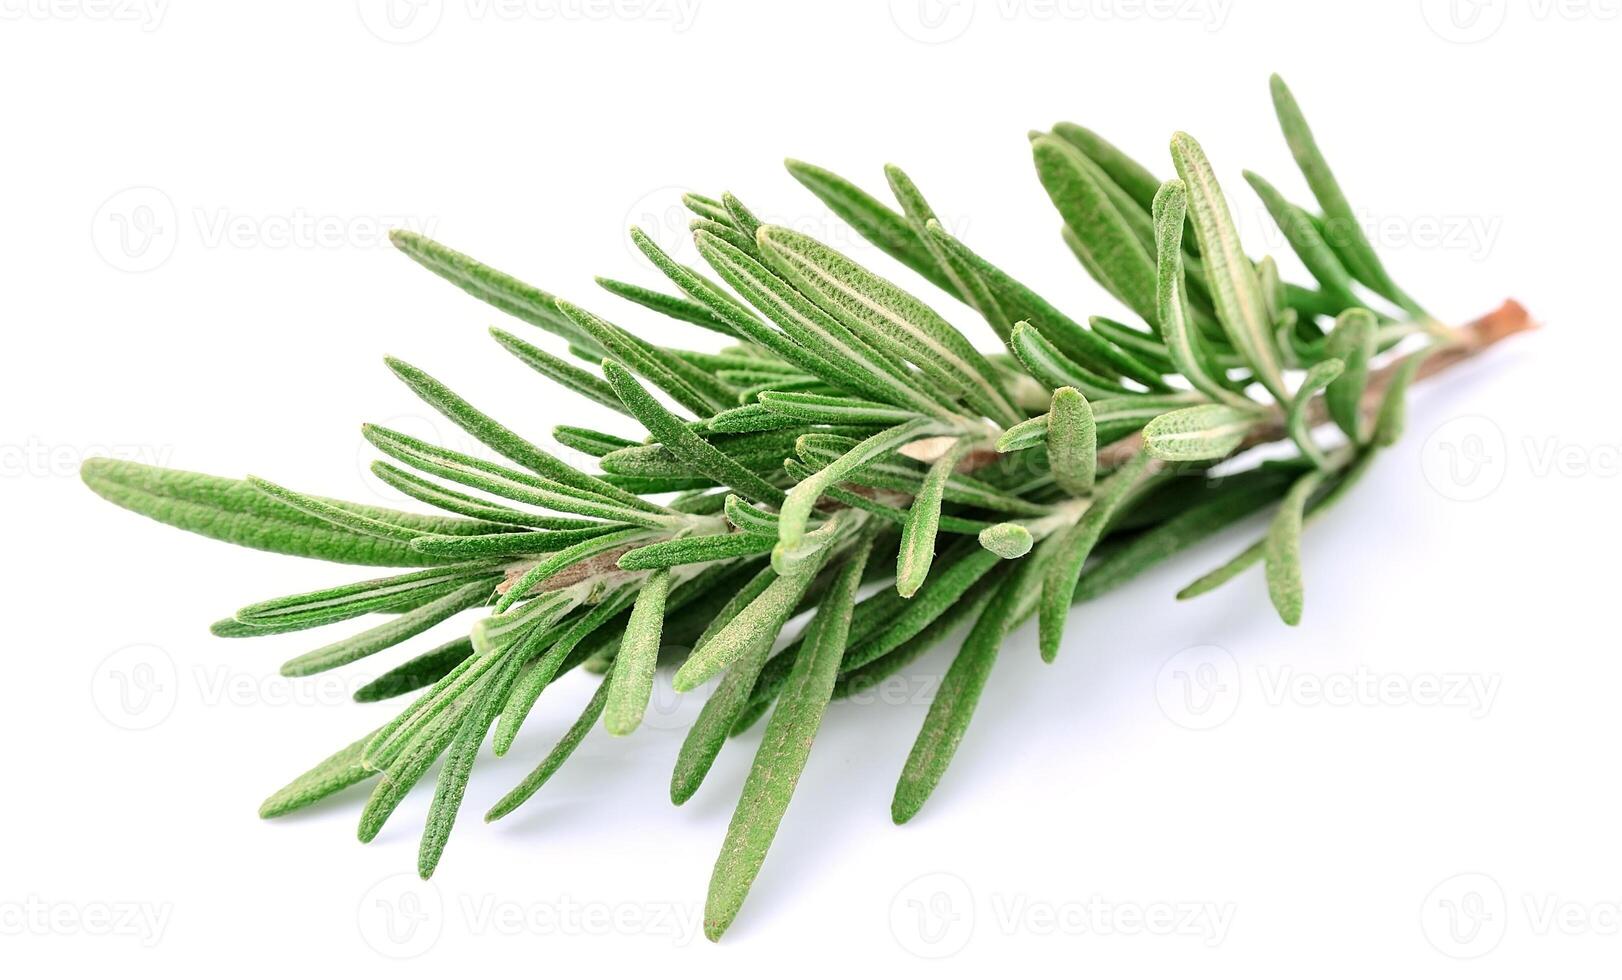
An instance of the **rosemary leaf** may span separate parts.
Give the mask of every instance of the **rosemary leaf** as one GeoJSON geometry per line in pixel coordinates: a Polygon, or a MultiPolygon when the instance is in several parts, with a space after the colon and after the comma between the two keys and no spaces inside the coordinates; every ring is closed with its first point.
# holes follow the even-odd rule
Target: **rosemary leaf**
{"type": "Polygon", "coordinates": [[[1062,387],[1054,390],[1048,420],[1046,440],[1049,461],[1055,481],[1064,492],[1073,496],[1082,496],[1091,492],[1095,477],[1098,447],[1096,426],[1091,407],[1085,397],[1074,388],[1062,387]]]}
{"type": "MultiPolygon", "coordinates": [[[[428,557],[412,551],[407,541],[349,530],[259,491],[251,483],[125,461],[99,458],[86,461],[80,475],[88,487],[107,500],[165,524],[227,542],[266,551],[361,565],[404,567],[446,564],[453,560],[428,557]]],[[[346,512],[393,526],[414,527],[421,533],[445,532],[468,523],[454,518],[423,518],[385,509],[343,505],[346,512]]]]}
{"type": "Polygon", "coordinates": [[[1303,607],[1303,589],[1300,552],[1300,538],[1305,504],[1325,478],[1322,470],[1312,470],[1298,478],[1283,499],[1264,540],[1265,571],[1269,596],[1281,618],[1288,625],[1298,625],[1303,607]]]}
{"type": "Polygon", "coordinates": [[[978,540],[983,548],[1003,559],[1013,559],[1022,557],[1030,551],[1034,544],[1034,537],[1028,528],[1016,523],[1000,523],[987,528],[979,533],[978,540]]]}
{"type": "Polygon", "coordinates": [[[1329,241],[1341,250],[1349,269],[1367,286],[1419,318],[1426,317],[1424,311],[1392,282],[1322,154],[1293,95],[1281,78],[1275,74],[1270,80],[1272,98],[1281,127],[1294,157],[1322,211],[1325,224],[1333,231],[1329,241]]]}
{"type": "Polygon", "coordinates": [[[1144,445],[1149,454],[1158,459],[1169,461],[1196,461],[1222,458],[1240,446],[1250,429],[1260,418],[1257,411],[1236,408],[1225,404],[1206,404],[1177,409],[1157,416],[1143,427],[1144,445]]]}
{"type": "Polygon", "coordinates": [[[580,716],[548,754],[520,783],[489,810],[485,818],[488,823],[506,816],[533,796],[567,760],[595,725],[605,708],[609,686],[612,680],[613,670],[611,665],[593,696],[587,703],[580,716]]]}
{"type": "Polygon", "coordinates": [[[895,425],[918,417],[916,413],[882,403],[855,399],[793,392],[765,391],[756,396],[760,405],[773,414],[804,422],[827,424],[854,424],[895,425]]]}
{"type": "Polygon", "coordinates": [[[445,642],[396,666],[355,691],[353,698],[358,703],[369,703],[384,700],[422,688],[440,679],[473,654],[472,642],[467,636],[445,642]]]}
{"type": "Polygon", "coordinates": [[[323,760],[268,797],[261,805],[258,811],[259,817],[267,819],[278,817],[305,807],[376,775],[376,771],[365,764],[364,749],[376,732],[374,731],[323,760]]]}
{"type": "Polygon", "coordinates": [[[1367,383],[1369,363],[1376,351],[1376,319],[1369,310],[1353,307],[1341,313],[1323,346],[1326,356],[1342,360],[1344,367],[1340,375],[1329,384],[1325,394],[1325,400],[1331,417],[1353,443],[1360,443],[1367,438],[1361,418],[1361,402],[1367,383]]]}
{"type": "Polygon", "coordinates": [[[1048,538],[1033,553],[1018,561],[980,614],[963,645],[944,676],[898,780],[891,806],[892,821],[901,825],[916,815],[939,783],[963,738],[1002,642],[1020,619],[1020,607],[1026,603],[1028,590],[1040,583],[1055,554],[1058,536],[1048,538]]]}
{"type": "Polygon", "coordinates": [[[930,222],[939,223],[934,212],[911,179],[898,167],[887,165],[885,171],[889,184],[917,238],[928,250],[940,270],[952,283],[951,289],[982,316],[1005,344],[1010,336],[1011,322],[986,281],[972,265],[947,249],[943,243],[927,232],[930,222]]]}
{"type": "Polygon", "coordinates": [[[398,359],[387,357],[386,362],[392,371],[422,399],[481,442],[516,463],[548,479],[572,488],[612,500],[625,506],[657,513],[664,509],[639,497],[585,474],[529,442],[477,409],[426,373],[398,359]]]}
{"type": "Polygon", "coordinates": [[[649,288],[604,277],[596,277],[595,282],[610,293],[677,320],[693,324],[729,336],[736,336],[736,332],[723,320],[718,317],[704,304],[680,297],[668,295],[649,288]]]}
{"type": "Polygon", "coordinates": [[[716,941],[733,921],[757,875],[795,789],[831,694],[845,649],[854,598],[872,547],[869,537],[841,567],[837,581],[819,607],[811,628],[813,639],[805,643],[769,723],[730,824],[712,875],[705,911],[705,935],[716,941]]]}
{"type": "MultiPolygon", "coordinates": [[[[1010,340],[1012,351],[1030,374],[1049,388],[1071,387],[1093,398],[1106,398],[1130,393],[1130,389],[1090,370],[1069,358],[1038,329],[1026,321],[1021,321],[1012,328],[1010,340]]],[[[1144,368],[1150,376],[1159,377],[1152,369],[1144,368]]]]}
{"type": "Polygon", "coordinates": [[[788,160],[784,163],[791,174],[835,213],[853,227],[867,240],[929,280],[938,287],[949,291],[954,288],[952,281],[941,269],[934,255],[918,238],[909,221],[848,181],[826,170],[795,160],[788,160]]]}
{"type": "Polygon", "coordinates": [[[1344,308],[1358,305],[1352,278],[1329,245],[1324,241],[1311,217],[1297,206],[1288,202],[1276,188],[1259,175],[1247,170],[1244,175],[1293,250],[1317,281],[1321,290],[1339,307],[1344,308]]]}
{"type": "Polygon", "coordinates": [[[1032,143],[1039,178],[1072,234],[1091,257],[1100,282],[1132,310],[1151,324],[1157,324],[1154,266],[1144,244],[1107,193],[1100,179],[1109,180],[1070,144],[1051,136],[1039,136],[1032,143]]]}
{"type": "Polygon", "coordinates": [[[325,646],[285,662],[280,669],[283,676],[293,677],[306,676],[339,667],[379,652],[414,636],[462,611],[488,602],[497,578],[488,578],[470,583],[440,598],[353,637],[325,646]]]}
{"type": "Polygon", "coordinates": [[[1181,180],[1163,183],[1153,201],[1153,220],[1157,235],[1157,300],[1161,332],[1171,362],[1193,387],[1216,401],[1241,406],[1248,404],[1248,399],[1226,387],[1208,372],[1197,346],[1198,335],[1188,321],[1183,282],[1183,256],[1182,239],[1187,209],[1187,192],[1181,180]]]}
{"type": "Polygon", "coordinates": [[[639,726],[651,694],[661,639],[666,600],[670,591],[671,573],[666,569],[658,569],[649,574],[638,593],[620,646],[604,716],[605,726],[611,735],[627,736],[639,726]]]}
{"type": "Polygon", "coordinates": [[[1289,406],[1286,419],[1286,430],[1301,452],[1320,469],[1329,469],[1329,460],[1313,439],[1309,430],[1308,408],[1316,392],[1333,381],[1344,369],[1344,363],[1336,358],[1328,358],[1313,365],[1301,382],[1289,406]]]}
{"type": "Polygon", "coordinates": [[[1381,402],[1376,419],[1372,439],[1374,445],[1382,447],[1392,446],[1399,440],[1405,424],[1406,414],[1406,391],[1426,358],[1435,351],[1435,347],[1425,347],[1406,356],[1400,361],[1381,402]]]}
{"type": "Polygon", "coordinates": [[[492,721],[521,665],[515,658],[510,658],[477,694],[447,748],[445,761],[442,765],[419,844],[418,871],[421,878],[429,879],[436,869],[460,808],[477,753],[488,733],[492,721]]]}
{"type": "Polygon", "coordinates": [[[544,351],[498,328],[491,328],[490,332],[493,338],[521,361],[550,380],[617,412],[625,413],[624,408],[609,386],[599,378],[544,351]]]}
{"type": "Polygon", "coordinates": [[[485,265],[465,255],[415,233],[400,229],[390,231],[390,241],[405,254],[426,268],[484,302],[529,323],[559,335],[573,344],[591,347],[593,341],[558,311],[556,297],[485,265]]]}
{"type": "Polygon", "coordinates": [[[1175,166],[1187,190],[1189,207],[1219,318],[1233,344],[1244,356],[1257,378],[1281,404],[1287,400],[1264,298],[1254,266],[1243,251],[1227,205],[1210,164],[1198,143],[1185,133],[1178,133],[1171,142],[1175,166]]]}
{"type": "Polygon", "coordinates": [[[715,621],[717,628],[713,633],[700,638],[693,651],[675,674],[672,684],[679,693],[690,690],[749,655],[758,644],[769,646],[827,559],[828,549],[824,548],[792,569],[764,580],[757,593],[728,618],[725,610],[715,621]]]}
{"type": "Polygon", "coordinates": [[[844,479],[864,464],[883,456],[915,440],[939,431],[938,424],[926,419],[916,419],[885,430],[864,440],[805,480],[800,481],[782,501],[779,522],[779,539],[781,548],[790,553],[799,547],[804,536],[806,524],[819,499],[827,488],[844,479]]]}
{"type": "Polygon", "coordinates": [[[959,438],[931,465],[918,494],[914,498],[903,528],[896,569],[896,589],[901,596],[910,598],[922,587],[929,573],[934,557],[936,536],[940,526],[940,511],[946,483],[964,456],[974,445],[968,438],[959,438]]]}

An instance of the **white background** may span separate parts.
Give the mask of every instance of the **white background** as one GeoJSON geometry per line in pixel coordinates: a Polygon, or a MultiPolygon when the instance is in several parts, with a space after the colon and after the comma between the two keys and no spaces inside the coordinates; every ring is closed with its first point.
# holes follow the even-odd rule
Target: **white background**
{"type": "MultiPolygon", "coordinates": [[[[1617,274],[1616,134],[1622,7],[1603,2],[1114,2],[624,0],[616,7],[433,0],[392,29],[379,3],[2,2],[4,419],[7,647],[0,698],[6,766],[0,821],[0,962],[8,974],[285,975],[294,969],[396,976],[614,972],[731,976],[784,968],[935,969],[1141,976],[1613,974],[1622,957],[1615,759],[1622,667],[1615,631],[1617,274]],[[634,326],[656,321],[596,290],[593,273],[658,284],[624,235],[638,221],[680,251],[679,190],[734,191],[762,215],[822,236],[922,292],[920,281],[858,241],[779,167],[785,154],[820,163],[881,191],[884,161],[906,165],[953,231],[1076,314],[1119,312],[1071,261],[1029,161],[1024,131],[1073,118],[1169,173],[1164,141],[1179,127],[1200,137],[1227,185],[1254,253],[1272,244],[1238,172],[1247,166],[1305,198],[1270,114],[1267,73],[1287,76],[1399,280],[1444,318],[1463,321],[1517,296],[1547,327],[1415,392],[1408,435],[1346,503],[1306,534],[1307,613],[1299,629],[1278,625],[1255,572],[1199,602],[1175,603],[1175,590],[1249,541],[1253,526],[1172,562],[1075,616],[1057,664],[1040,664],[1031,628],[1011,638],[955,766],[912,826],[891,826],[888,798],[948,648],[872,703],[834,706],[753,896],[719,948],[696,936],[705,883],[759,731],[727,748],[699,796],[679,810],[666,801],[668,771],[693,704],[664,701],[646,728],[621,741],[596,732],[527,809],[492,827],[478,816],[549,748],[589,690],[578,677],[547,693],[511,756],[480,760],[462,819],[433,885],[415,885],[416,836],[429,794],[420,786],[373,845],[353,841],[359,792],[274,824],[254,816],[262,796],[394,710],[346,700],[387,662],[291,683],[275,667],[327,636],[218,641],[205,626],[248,601],[365,576],[365,572],[249,552],[163,528],[99,501],[75,477],[83,457],[111,454],[377,502],[358,425],[369,420],[465,445],[382,367],[385,351],[420,364],[535,439],[559,422],[628,426],[543,384],[484,335],[504,320],[382,245],[387,226],[410,226],[634,326]],[[127,680],[153,699],[120,701],[127,680]]],[[[930,297],[986,343],[964,308],[930,297]]],[[[661,323],[682,344],[713,338],[661,323]]]]}

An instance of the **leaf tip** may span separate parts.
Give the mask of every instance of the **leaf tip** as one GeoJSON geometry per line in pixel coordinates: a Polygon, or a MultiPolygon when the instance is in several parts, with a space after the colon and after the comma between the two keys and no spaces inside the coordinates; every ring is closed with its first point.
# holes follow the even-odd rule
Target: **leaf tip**
{"type": "Polygon", "coordinates": [[[1019,558],[1030,552],[1034,544],[1034,537],[1026,527],[1013,523],[1001,523],[986,528],[979,533],[978,540],[982,547],[1001,558],[1010,560],[1019,558]]]}

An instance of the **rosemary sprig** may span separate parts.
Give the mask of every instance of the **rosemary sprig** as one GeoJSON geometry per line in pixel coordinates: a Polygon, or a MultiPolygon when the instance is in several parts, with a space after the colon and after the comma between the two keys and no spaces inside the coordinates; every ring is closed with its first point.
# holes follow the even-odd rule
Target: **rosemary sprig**
{"type": "Polygon", "coordinates": [[[735,196],[688,195],[695,244],[710,273],[678,263],[639,230],[631,237],[676,291],[600,278],[610,296],[727,338],[719,352],[671,348],[415,233],[392,236],[406,255],[475,297],[559,339],[576,362],[499,328],[494,340],[550,382],[641,424],[645,439],[560,425],[555,440],[596,460],[596,473],[570,465],[416,367],[390,358],[386,365],[418,396],[505,460],[498,463],[367,425],[378,478],[441,514],[430,516],[312,496],[256,477],[240,481],[100,459],[84,464],[84,482],[113,503],[183,529],[264,551],[410,571],[251,604],[211,627],[221,637],[267,636],[377,614],[390,618],[287,662],[283,672],[301,675],[380,655],[462,611],[489,607],[465,633],[398,662],[355,694],[363,702],[414,695],[395,719],[314,766],[265,801],[260,814],[275,817],[371,779],[358,836],[370,841],[409,791],[443,757],[418,857],[424,877],[439,864],[483,745],[505,755],[537,701],[559,676],[582,666],[605,674],[577,721],[527,777],[488,810],[489,821],[509,814],[539,790],[598,724],[617,737],[635,733],[649,704],[662,650],[687,648],[671,682],[681,692],[720,678],[677,753],[669,793],[676,805],[694,796],[728,739],[770,716],[714,869],[704,921],[716,939],[738,915],[787,810],[828,704],[891,676],[960,625],[972,623],[898,779],[891,810],[897,823],[915,816],[945,776],[1008,633],[1035,615],[1043,660],[1059,654],[1070,605],[1102,594],[1229,525],[1272,508],[1262,539],[1178,594],[1192,598],[1262,563],[1267,593],[1286,624],[1303,613],[1302,536],[1401,434],[1407,386],[1531,324],[1516,305],[1459,330],[1442,327],[1393,282],[1360,229],[1292,94],[1274,77],[1273,102],[1317,214],[1252,172],[1244,175],[1314,282],[1284,282],[1275,261],[1246,253],[1212,163],[1190,135],[1172,137],[1166,182],[1092,131],[1066,122],[1030,138],[1035,168],[1079,263],[1143,323],[1072,316],[944,230],[924,193],[900,167],[884,171],[896,208],[829,171],[791,160],[790,173],[866,238],[981,317],[1002,347],[984,352],[927,302],[807,235],[763,222],[735,196]],[[1244,451],[1267,442],[1294,448],[1290,457],[1259,462],[1244,451]],[[810,624],[785,646],[776,642],[803,612],[810,624]]]}

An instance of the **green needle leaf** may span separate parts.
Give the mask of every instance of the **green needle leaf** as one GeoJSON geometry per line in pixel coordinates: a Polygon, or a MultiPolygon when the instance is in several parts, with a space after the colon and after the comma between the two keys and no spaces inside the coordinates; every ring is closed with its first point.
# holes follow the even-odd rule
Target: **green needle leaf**
{"type": "Polygon", "coordinates": [[[757,397],[760,404],[770,412],[788,418],[811,423],[857,425],[895,425],[918,417],[917,413],[882,403],[857,399],[795,392],[763,391],[757,397]]]}
{"type": "MultiPolygon", "coordinates": [[[[1196,597],[1217,588],[1264,559],[1266,544],[1265,537],[1223,565],[1198,579],[1177,593],[1177,599],[1182,600],[1196,597]]],[[[1355,459],[1335,481],[1329,490],[1307,504],[1304,520],[1312,520],[1345,495],[1360,479],[1375,456],[1374,452],[1365,451],[1355,459]]],[[[1284,470],[1272,470],[1274,480],[1284,475],[1284,470]]],[[[1262,470],[1260,475],[1266,475],[1268,471],[1262,470]]]]}
{"type": "Polygon", "coordinates": [[[892,821],[901,825],[917,814],[939,783],[960,744],[977,705],[1002,642],[1024,616],[1030,589],[1040,582],[1055,553],[1057,537],[1051,537],[1032,554],[1018,561],[982,612],[943,679],[909,755],[897,785],[891,805],[892,821]]]}
{"type": "Polygon", "coordinates": [[[1374,445],[1382,447],[1393,446],[1399,440],[1405,425],[1406,413],[1406,391],[1425,360],[1436,348],[1432,346],[1420,349],[1406,356],[1398,365],[1381,402],[1375,424],[1372,440],[1374,445]]]}
{"type": "Polygon", "coordinates": [[[1028,528],[1016,523],[1000,523],[981,531],[978,536],[979,543],[990,552],[1003,559],[1014,559],[1022,557],[1030,551],[1034,544],[1034,537],[1028,528]]]}
{"type": "Polygon", "coordinates": [[[751,693],[771,650],[770,643],[757,643],[733,662],[715,691],[707,700],[684,740],[671,779],[670,796],[674,805],[682,805],[697,791],[729,735],[751,703],[751,693]]]}
{"type": "Polygon", "coordinates": [[[1305,504],[1322,482],[1324,475],[1321,470],[1313,470],[1300,477],[1285,496],[1265,538],[1264,550],[1266,577],[1269,595],[1282,620],[1289,625],[1298,625],[1302,613],[1303,589],[1300,555],[1300,538],[1305,504]]]}
{"type": "Polygon", "coordinates": [[[1162,336],[1171,362],[1194,388],[1217,401],[1239,406],[1249,405],[1249,400],[1226,387],[1206,370],[1196,333],[1189,322],[1183,282],[1183,233],[1187,208],[1187,192],[1182,180],[1172,180],[1162,185],[1153,202],[1153,219],[1157,237],[1157,305],[1162,336]]]}
{"type": "Polygon", "coordinates": [[[951,291],[955,286],[941,268],[934,254],[919,239],[908,220],[848,181],[826,170],[795,160],[786,160],[785,164],[790,173],[834,212],[859,232],[864,238],[944,290],[951,291]]]}
{"type": "Polygon", "coordinates": [[[1344,367],[1339,376],[1328,385],[1325,398],[1331,418],[1354,443],[1361,443],[1366,439],[1361,418],[1361,404],[1368,377],[1369,364],[1375,354],[1377,321],[1373,313],[1363,308],[1352,308],[1341,313],[1323,346],[1326,356],[1342,360],[1344,367]]]}
{"type": "Polygon", "coordinates": [[[885,171],[893,193],[901,204],[907,219],[919,241],[927,248],[941,271],[952,283],[951,290],[977,311],[1006,344],[1012,323],[986,281],[972,265],[950,251],[927,230],[931,223],[939,224],[935,214],[912,180],[898,167],[887,165],[885,171]]]}
{"type": "Polygon", "coordinates": [[[597,277],[595,281],[610,293],[675,319],[702,327],[729,336],[736,336],[736,332],[727,322],[719,318],[704,304],[644,287],[604,277],[597,277]]]}
{"type": "Polygon", "coordinates": [[[546,478],[576,489],[610,499],[629,507],[658,513],[665,509],[585,474],[529,442],[477,409],[426,373],[398,359],[386,357],[386,362],[393,372],[427,403],[483,443],[514,462],[546,478]]]}
{"type": "Polygon", "coordinates": [[[662,507],[659,512],[629,507],[593,491],[582,490],[539,476],[534,476],[474,457],[433,446],[398,432],[374,425],[365,425],[362,430],[363,437],[384,453],[423,472],[521,503],[604,520],[653,528],[668,528],[679,520],[662,507]]]}
{"type": "Polygon", "coordinates": [[[864,464],[881,457],[915,440],[939,432],[939,425],[927,419],[916,419],[885,430],[864,440],[808,478],[799,482],[784,500],[780,509],[779,534],[780,546],[789,553],[799,547],[803,538],[806,524],[825,490],[843,480],[864,464]]]}
{"type": "Polygon", "coordinates": [[[976,254],[942,228],[938,222],[929,222],[928,233],[951,253],[975,269],[990,286],[1010,318],[1041,325],[1047,336],[1069,359],[1102,377],[1125,376],[1156,390],[1165,389],[1158,372],[1126,352],[1122,351],[1068,317],[1034,291],[976,254]]]}
{"type": "Polygon", "coordinates": [[[904,597],[912,597],[924,583],[934,559],[935,542],[940,523],[940,511],[946,483],[964,456],[974,446],[970,439],[960,437],[931,466],[917,495],[913,500],[903,531],[897,560],[896,577],[897,592],[904,597]]]}
{"type": "Polygon", "coordinates": [[[1092,260],[1092,270],[1102,285],[1151,325],[1158,322],[1155,298],[1155,269],[1141,239],[1105,190],[1106,176],[1072,146],[1058,138],[1043,135],[1032,141],[1038,176],[1074,238],[1092,260]]]}
{"type": "MultiPolygon", "coordinates": [[[[221,541],[272,552],[362,565],[404,567],[446,564],[454,560],[431,557],[414,552],[407,541],[353,531],[261,492],[248,482],[118,460],[96,458],[85,461],[80,476],[92,490],[112,503],[166,524],[221,541]]],[[[469,527],[469,522],[443,517],[427,518],[384,509],[313,498],[355,516],[391,526],[415,528],[420,533],[445,533],[469,527]]]]}
{"type": "Polygon", "coordinates": [[[281,674],[290,677],[306,676],[339,667],[389,648],[426,630],[460,612],[487,603],[499,578],[487,578],[466,585],[449,594],[355,636],[320,648],[288,661],[282,665],[281,674]]]}
{"type": "Polygon", "coordinates": [[[871,548],[870,538],[840,568],[837,580],[822,603],[765,732],[713,871],[705,911],[705,935],[713,941],[719,939],[734,919],[762,865],[794,791],[831,695],[845,651],[853,604],[871,548]]]}
{"type": "Polygon", "coordinates": [[[390,231],[390,241],[410,258],[473,296],[502,311],[561,336],[572,344],[596,350],[594,342],[558,310],[555,296],[487,266],[465,255],[415,233],[400,229],[390,231]]]}
{"type": "Polygon", "coordinates": [[[638,593],[620,647],[604,717],[605,726],[611,735],[627,736],[639,726],[651,694],[662,633],[666,599],[670,591],[671,574],[666,568],[649,573],[638,593]]]}
{"type": "Polygon", "coordinates": [[[488,823],[506,816],[533,796],[563,764],[595,725],[605,708],[613,671],[612,665],[591,699],[587,703],[580,716],[549,753],[523,781],[492,807],[485,818],[488,823]]]}
{"type": "Polygon", "coordinates": [[[1223,458],[1239,447],[1251,429],[1261,418],[1260,412],[1243,410],[1226,405],[1208,404],[1182,408],[1157,416],[1143,427],[1144,446],[1152,457],[1168,461],[1196,461],[1223,458]]]}
{"type": "Polygon", "coordinates": [[[385,700],[416,690],[438,681],[473,654],[472,641],[465,636],[446,642],[391,669],[355,691],[354,700],[359,703],[368,703],[385,700]]]}
{"type": "Polygon", "coordinates": [[[1344,365],[1339,359],[1329,358],[1313,365],[1308,371],[1289,406],[1286,422],[1286,430],[1305,456],[1320,469],[1328,469],[1330,464],[1328,459],[1312,438],[1309,428],[1308,408],[1316,392],[1333,381],[1343,371],[1344,365]]]}
{"type": "Polygon", "coordinates": [[[305,807],[376,775],[376,770],[365,764],[364,749],[376,732],[374,731],[325,759],[274,793],[261,804],[258,812],[260,817],[268,819],[278,817],[305,807]]]}
{"type": "Polygon", "coordinates": [[[628,570],[663,569],[681,565],[725,560],[753,555],[769,553],[777,544],[774,525],[771,533],[733,533],[677,538],[637,548],[622,555],[618,562],[620,568],[628,570]]]}
{"type": "Polygon", "coordinates": [[[703,373],[689,367],[674,356],[640,340],[621,328],[574,305],[560,300],[557,307],[593,338],[597,344],[668,394],[679,404],[702,417],[735,404],[731,389],[707,379],[703,373]]]}
{"type": "Polygon", "coordinates": [[[1049,461],[1055,481],[1064,492],[1073,496],[1083,496],[1091,492],[1095,478],[1098,446],[1096,426],[1091,407],[1085,397],[1074,388],[1063,387],[1055,390],[1052,398],[1046,437],[1049,461]]]}
{"type": "Polygon", "coordinates": [[[1187,133],[1177,133],[1172,140],[1172,153],[1178,174],[1186,186],[1189,207],[1219,319],[1235,348],[1242,353],[1258,379],[1282,405],[1286,400],[1273,333],[1259,279],[1249,258],[1245,255],[1225,199],[1210,164],[1199,144],[1187,133]]]}
{"type": "Polygon", "coordinates": [[[624,413],[624,408],[609,386],[599,378],[497,328],[491,328],[490,333],[498,343],[524,363],[550,380],[617,412],[624,413]]]}
{"type": "Polygon", "coordinates": [[[513,685],[502,708],[493,741],[493,751],[496,756],[506,755],[533,706],[547,686],[570,665],[570,659],[580,645],[610,623],[618,622],[621,614],[634,602],[636,595],[635,583],[621,587],[592,607],[553,642],[553,633],[537,631],[515,648],[514,655],[528,661],[531,647],[539,648],[551,643],[543,656],[528,663],[513,685]]]}
{"type": "Polygon", "coordinates": [[[429,879],[437,867],[461,806],[473,764],[496,713],[521,665],[517,658],[511,658],[477,693],[448,748],[445,761],[440,771],[419,846],[418,869],[421,879],[429,879]]]}
{"type": "MultiPolygon", "coordinates": [[[[1024,320],[1014,325],[1010,339],[1010,349],[1032,375],[1049,388],[1071,387],[1093,398],[1104,398],[1132,393],[1130,389],[1101,375],[1094,373],[1068,357],[1037,328],[1024,320]]],[[[1151,369],[1144,369],[1156,378],[1151,369]]]]}
{"type": "Polygon", "coordinates": [[[1340,249],[1349,270],[1374,291],[1402,307],[1416,318],[1426,318],[1424,311],[1392,282],[1322,154],[1298,104],[1281,77],[1275,74],[1270,79],[1272,98],[1281,127],[1294,157],[1322,211],[1324,223],[1331,232],[1331,242],[1340,249]]]}
{"type": "Polygon", "coordinates": [[[1148,211],[1161,182],[1147,169],[1093,131],[1072,123],[1062,122],[1053,126],[1053,133],[1076,148],[1103,170],[1106,175],[1144,210],[1148,211]]]}
{"type": "MultiPolygon", "coordinates": [[[[761,583],[758,591],[734,609],[730,607],[715,618],[713,634],[707,630],[673,678],[673,687],[679,692],[692,690],[731,665],[751,655],[756,645],[764,644],[768,647],[792,614],[826,560],[830,549],[824,547],[790,570],[755,580],[761,583]]],[[[738,598],[744,600],[752,588],[738,598]]]]}
{"type": "Polygon", "coordinates": [[[933,414],[947,414],[951,409],[921,390],[908,371],[861,339],[751,255],[719,239],[701,232],[694,237],[700,252],[723,279],[782,329],[748,328],[750,339],[786,361],[846,390],[885,402],[933,414]]]}
{"type": "Polygon", "coordinates": [[[1323,240],[1313,219],[1300,208],[1288,202],[1276,188],[1259,175],[1245,170],[1244,175],[1295,252],[1326,294],[1337,307],[1344,308],[1358,305],[1352,278],[1331,247],[1323,240]]]}
{"type": "Polygon", "coordinates": [[[412,734],[395,757],[383,771],[382,776],[362,811],[357,830],[357,837],[364,843],[373,840],[405,796],[420,780],[457,734],[463,721],[472,707],[464,703],[437,714],[412,734]]]}

